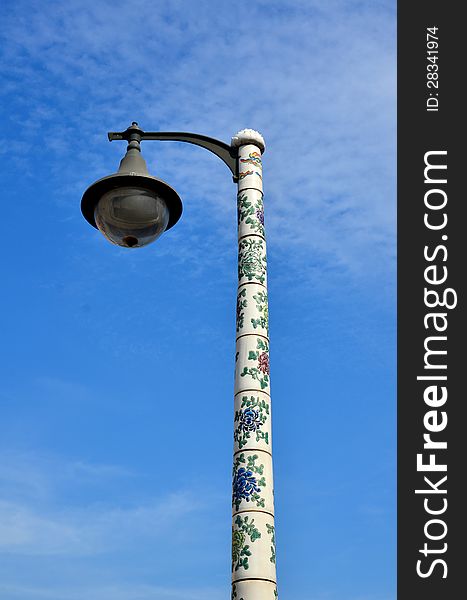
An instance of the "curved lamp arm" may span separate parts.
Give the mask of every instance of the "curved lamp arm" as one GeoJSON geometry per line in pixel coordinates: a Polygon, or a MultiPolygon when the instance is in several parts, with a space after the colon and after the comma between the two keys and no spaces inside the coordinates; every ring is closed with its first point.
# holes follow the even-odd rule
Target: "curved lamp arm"
{"type": "Polygon", "coordinates": [[[227,166],[232,174],[234,183],[238,183],[238,148],[210,137],[194,133],[178,132],[143,132],[135,121],[132,125],[122,132],[109,132],[108,137],[109,141],[118,140],[134,141],[149,140],[176,141],[185,142],[197,145],[210,151],[220,158],[227,166]]]}

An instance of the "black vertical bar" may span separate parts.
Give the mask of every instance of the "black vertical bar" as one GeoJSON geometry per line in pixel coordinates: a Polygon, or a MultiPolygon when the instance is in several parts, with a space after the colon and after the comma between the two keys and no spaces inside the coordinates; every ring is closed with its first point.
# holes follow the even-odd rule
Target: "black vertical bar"
{"type": "Polygon", "coordinates": [[[465,240],[467,195],[464,188],[467,176],[465,143],[466,131],[466,110],[462,96],[466,70],[466,24],[461,15],[461,3],[426,0],[422,2],[399,2],[398,7],[398,600],[447,600],[467,597],[464,580],[467,576],[465,541],[466,533],[464,478],[467,456],[467,424],[464,407],[467,402],[463,373],[467,373],[465,282],[467,276],[465,240]]]}

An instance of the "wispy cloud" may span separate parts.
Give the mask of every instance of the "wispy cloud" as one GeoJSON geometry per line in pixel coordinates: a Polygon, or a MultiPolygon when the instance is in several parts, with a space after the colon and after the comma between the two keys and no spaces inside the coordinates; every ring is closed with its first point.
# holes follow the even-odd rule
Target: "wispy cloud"
{"type": "Polygon", "coordinates": [[[123,493],[113,502],[92,500],[92,487],[110,486],[118,480],[123,487],[137,479],[138,475],[116,465],[91,464],[80,461],[66,461],[53,457],[40,457],[24,454],[2,453],[0,471],[0,552],[33,555],[59,554],[64,555],[89,555],[110,551],[150,539],[157,540],[173,523],[180,523],[187,514],[205,509],[205,505],[190,490],[169,491],[156,497],[145,496],[139,501],[129,501],[123,493]],[[70,489],[87,488],[88,500],[76,497],[64,504],[62,498],[64,492],[70,494],[70,489]]]}
{"type": "MultiPolygon", "coordinates": [[[[337,2],[262,3],[213,12],[218,3],[205,2],[138,3],[48,3],[47,8],[23,18],[24,1],[10,6],[3,28],[9,40],[5,47],[7,94],[17,94],[27,80],[30,92],[13,107],[10,120],[23,122],[18,142],[43,143],[49,152],[48,163],[63,187],[60,196],[73,208],[84,186],[113,167],[122,148],[105,148],[105,130],[126,126],[130,118],[139,118],[144,128],[197,130],[226,139],[242,126],[253,126],[264,132],[268,147],[265,160],[269,231],[273,249],[279,254],[294,249],[296,268],[302,270],[311,253],[325,272],[329,264],[355,276],[371,270],[385,276],[394,260],[395,226],[395,32],[393,3],[337,2]]],[[[234,198],[224,167],[198,149],[180,149],[169,144],[146,145],[151,164],[156,157],[159,173],[175,184],[188,203],[208,205],[191,211],[188,248],[193,248],[195,234],[208,212],[220,228],[234,198]]],[[[204,254],[195,252],[192,262],[207,266],[204,254]]],[[[24,154],[20,148],[15,152],[18,159],[24,154]]]]}
{"type": "MultiPolygon", "coordinates": [[[[197,563],[192,554],[192,548],[197,544],[207,512],[215,515],[218,497],[211,492],[206,496],[191,488],[162,491],[157,495],[141,492],[138,499],[129,500],[123,492],[111,499],[93,500],[92,484],[96,490],[103,485],[111,489],[117,481],[121,488],[137,483],[138,475],[116,465],[92,464],[81,461],[66,461],[55,456],[41,456],[24,453],[16,455],[10,452],[1,454],[0,469],[0,553],[2,557],[0,595],[11,600],[73,600],[84,597],[100,600],[120,599],[143,600],[156,597],[164,600],[217,599],[223,597],[218,588],[205,586],[201,583],[185,588],[182,582],[172,587],[153,582],[167,580],[160,572],[175,570],[186,561],[197,563]],[[146,572],[145,584],[133,582],[135,567],[128,558],[133,553],[141,553],[145,548],[157,550],[156,554],[140,560],[136,573],[146,572]],[[41,570],[53,564],[60,570],[60,574],[44,581],[41,570]],[[123,567],[106,572],[108,556],[123,567]],[[87,494],[70,498],[70,491],[85,486],[87,494]],[[177,562],[173,558],[172,545],[174,540],[178,551],[177,562]]],[[[216,531],[211,530],[211,543],[215,543],[216,531]]]]}
{"type": "Polygon", "coordinates": [[[62,508],[40,510],[36,507],[9,502],[0,502],[0,552],[27,555],[64,555],[71,556],[82,555],[87,556],[115,550],[122,547],[134,547],[143,541],[156,540],[166,532],[168,527],[181,521],[187,514],[200,509],[200,505],[193,496],[186,492],[174,493],[145,504],[127,508],[93,505],[77,508],[62,508]]]}

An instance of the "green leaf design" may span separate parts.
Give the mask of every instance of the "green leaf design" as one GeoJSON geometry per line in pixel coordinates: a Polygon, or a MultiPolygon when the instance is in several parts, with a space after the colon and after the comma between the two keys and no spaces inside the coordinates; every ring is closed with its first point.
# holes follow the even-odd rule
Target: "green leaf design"
{"type": "Polygon", "coordinates": [[[275,534],[275,527],[269,524],[266,524],[267,533],[271,535],[271,542],[272,544],[270,548],[271,551],[270,562],[274,564],[276,563],[276,555],[275,534]]]}
{"type": "Polygon", "coordinates": [[[261,196],[252,200],[249,199],[247,193],[241,192],[238,197],[237,205],[238,207],[238,220],[239,226],[243,223],[249,226],[250,231],[264,237],[265,234],[263,221],[264,219],[263,198],[261,196]]]}
{"type": "Polygon", "coordinates": [[[237,570],[242,566],[246,571],[249,567],[248,557],[252,555],[250,549],[250,545],[245,543],[247,535],[249,537],[251,543],[260,538],[261,534],[254,525],[254,519],[249,520],[248,516],[244,517],[244,518],[238,515],[234,522],[238,529],[232,528],[232,571],[237,570]]]}
{"type": "Polygon", "coordinates": [[[238,269],[238,273],[239,279],[246,277],[250,281],[255,280],[263,284],[265,280],[267,260],[266,260],[264,240],[255,238],[247,238],[240,241],[239,246],[238,269]]]}
{"type": "Polygon", "coordinates": [[[240,409],[235,412],[234,421],[236,424],[234,431],[234,441],[237,442],[240,450],[246,445],[253,434],[255,435],[256,442],[263,440],[265,444],[269,444],[269,433],[261,431],[261,427],[266,424],[269,413],[269,404],[264,400],[254,396],[242,396],[241,400],[240,409]],[[259,423],[255,432],[244,428],[241,421],[241,417],[243,410],[249,408],[253,408],[257,413],[259,423]]]}

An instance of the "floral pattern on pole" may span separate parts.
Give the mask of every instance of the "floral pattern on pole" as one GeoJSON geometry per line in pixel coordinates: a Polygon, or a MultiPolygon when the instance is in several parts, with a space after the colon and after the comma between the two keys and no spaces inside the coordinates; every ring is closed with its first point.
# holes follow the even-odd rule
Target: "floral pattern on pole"
{"type": "Polygon", "coordinates": [[[245,366],[243,370],[240,374],[242,377],[248,375],[259,382],[262,390],[268,387],[269,383],[270,364],[269,363],[269,346],[267,341],[257,337],[257,347],[256,351],[249,350],[248,360],[256,362],[256,366],[252,367],[245,366]]]}
{"type": "Polygon", "coordinates": [[[248,571],[249,563],[248,557],[252,555],[249,544],[246,543],[249,537],[250,542],[254,543],[257,539],[261,538],[261,532],[255,527],[253,517],[250,521],[248,516],[242,517],[238,514],[234,522],[237,527],[232,526],[232,572],[237,570],[241,567],[248,571]]]}
{"type": "Polygon", "coordinates": [[[236,584],[233,584],[232,591],[231,600],[244,600],[244,598],[239,598],[237,597],[237,593],[236,584]]]}
{"type": "Polygon", "coordinates": [[[263,199],[261,195],[255,199],[250,199],[247,194],[243,193],[238,197],[238,221],[239,225],[244,222],[245,224],[249,225],[251,231],[264,237],[265,236],[264,223],[264,216],[263,199]]]}
{"type": "Polygon", "coordinates": [[[237,297],[237,331],[235,389],[234,452],[232,474],[232,507],[234,512],[232,530],[232,567],[233,583],[231,600],[278,600],[275,582],[275,545],[273,523],[273,487],[272,482],[270,414],[269,393],[270,379],[266,248],[264,208],[262,190],[262,161],[261,152],[264,148],[264,143],[260,135],[246,129],[232,138],[232,144],[238,151],[239,176],[237,201],[239,245],[238,262],[239,289],[237,297]]]}
{"type": "Polygon", "coordinates": [[[246,289],[244,288],[240,290],[237,296],[236,319],[236,327],[237,333],[243,327],[244,323],[244,314],[243,310],[247,307],[248,303],[246,297],[246,289]]]}
{"type": "Polygon", "coordinates": [[[264,285],[266,278],[266,269],[267,263],[265,253],[264,241],[261,239],[247,239],[242,239],[239,245],[238,268],[239,281],[243,276],[250,281],[255,280],[264,285]]]}
{"type": "Polygon", "coordinates": [[[274,564],[276,563],[276,555],[275,534],[275,529],[274,525],[266,524],[267,533],[271,535],[271,544],[272,544],[270,548],[271,550],[270,562],[274,564]]]}
{"type": "Polygon", "coordinates": [[[268,297],[266,292],[261,291],[252,297],[256,300],[256,307],[261,316],[257,319],[251,319],[251,322],[254,328],[260,327],[266,330],[267,334],[269,334],[269,324],[268,301],[268,297]]]}
{"type": "Polygon", "coordinates": [[[240,410],[236,411],[235,416],[235,422],[237,425],[234,431],[234,441],[238,443],[239,449],[246,445],[252,434],[256,435],[256,443],[263,439],[266,444],[269,444],[269,433],[260,430],[267,420],[269,413],[269,405],[266,401],[254,396],[243,396],[241,402],[240,410]]]}
{"type": "Polygon", "coordinates": [[[259,458],[257,454],[248,456],[246,462],[244,453],[235,457],[233,468],[232,501],[232,505],[235,505],[235,509],[238,510],[243,499],[248,502],[256,503],[257,508],[265,508],[265,501],[260,494],[262,488],[266,487],[266,482],[263,476],[264,468],[264,464],[256,464],[257,459],[259,458]],[[261,475],[260,480],[254,475],[261,475]],[[240,466],[246,463],[246,467],[240,466]]]}

